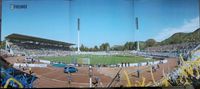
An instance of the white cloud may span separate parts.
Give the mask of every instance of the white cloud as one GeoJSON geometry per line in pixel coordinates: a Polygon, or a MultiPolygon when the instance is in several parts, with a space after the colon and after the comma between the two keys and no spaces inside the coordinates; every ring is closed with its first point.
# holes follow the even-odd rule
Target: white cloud
{"type": "Polygon", "coordinates": [[[175,33],[180,32],[192,32],[196,30],[198,27],[199,29],[199,17],[195,17],[197,18],[194,18],[190,20],[184,20],[184,21],[183,25],[178,27],[172,28],[167,28],[160,31],[162,32],[158,33],[158,34],[155,38],[155,40],[160,41],[161,41],[169,37],[175,33]]]}

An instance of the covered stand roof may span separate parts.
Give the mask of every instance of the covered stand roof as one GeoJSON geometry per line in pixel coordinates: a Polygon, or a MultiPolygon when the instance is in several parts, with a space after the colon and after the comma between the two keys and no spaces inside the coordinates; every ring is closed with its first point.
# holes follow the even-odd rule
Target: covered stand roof
{"type": "Polygon", "coordinates": [[[61,42],[63,41],[57,41],[48,39],[36,37],[30,36],[19,34],[14,33],[5,37],[7,39],[12,39],[24,41],[29,41],[38,42],[45,43],[54,44],[65,45],[70,46],[71,45],[75,45],[71,43],[61,42]]]}

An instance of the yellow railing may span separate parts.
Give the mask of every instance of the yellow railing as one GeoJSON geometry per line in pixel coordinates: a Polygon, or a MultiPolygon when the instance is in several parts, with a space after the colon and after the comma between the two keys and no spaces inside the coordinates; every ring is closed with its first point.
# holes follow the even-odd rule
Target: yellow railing
{"type": "MultiPolygon", "coordinates": [[[[189,75],[190,75],[196,78],[197,79],[199,79],[200,77],[200,73],[199,75],[200,71],[196,68],[196,69],[193,68],[195,67],[199,67],[200,65],[200,58],[196,58],[199,60],[191,61],[184,61],[183,58],[182,54],[180,54],[179,57],[182,64],[183,65],[179,66],[180,70],[179,74],[180,76],[180,78],[175,80],[176,84],[190,85],[191,83],[189,79],[188,81],[189,77],[188,79],[189,75]],[[193,70],[196,70],[197,74],[195,75],[194,76],[194,72],[193,70]]],[[[169,81],[169,75],[166,75],[163,68],[163,78],[156,82],[154,76],[151,66],[149,66],[151,75],[152,80],[153,81],[146,84],[145,83],[145,79],[146,78],[142,77],[142,81],[136,81],[136,83],[134,84],[132,84],[128,75],[127,71],[124,71],[125,77],[127,81],[127,86],[129,87],[133,85],[134,86],[140,86],[142,87],[147,86],[151,86],[153,85],[158,86],[162,86],[167,87],[172,86],[170,82],[169,81]]],[[[200,51],[199,49],[198,51],[200,51]]]]}
{"type": "Polygon", "coordinates": [[[4,88],[8,88],[8,86],[10,82],[11,81],[12,81],[19,85],[19,88],[23,88],[23,86],[20,82],[13,78],[9,78],[6,82],[6,85],[5,83],[4,88]]]}
{"type": "Polygon", "coordinates": [[[131,87],[131,85],[132,87],[131,82],[129,78],[126,70],[124,70],[124,73],[128,84],[127,87],[131,87]]]}

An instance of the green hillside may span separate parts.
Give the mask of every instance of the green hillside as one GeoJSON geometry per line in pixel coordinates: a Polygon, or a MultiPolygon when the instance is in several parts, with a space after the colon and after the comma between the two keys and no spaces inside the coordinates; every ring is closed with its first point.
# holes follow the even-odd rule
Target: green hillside
{"type": "Polygon", "coordinates": [[[179,32],[181,33],[176,33],[172,35],[172,36],[167,39],[164,40],[159,44],[164,45],[171,44],[175,44],[187,42],[200,42],[200,28],[194,31],[195,32],[187,33],[183,33],[179,32]]]}

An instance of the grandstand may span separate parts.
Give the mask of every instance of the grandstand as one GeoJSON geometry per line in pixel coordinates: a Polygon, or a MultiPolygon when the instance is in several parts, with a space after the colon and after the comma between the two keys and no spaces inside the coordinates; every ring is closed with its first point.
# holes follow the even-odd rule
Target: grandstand
{"type": "MultiPolygon", "coordinates": [[[[189,81],[197,81],[194,79],[200,79],[199,71],[197,75],[192,74],[192,69],[198,68],[199,70],[199,65],[197,65],[199,62],[199,51],[200,46],[199,42],[188,42],[173,44],[169,44],[157,46],[149,47],[144,50],[133,52],[135,51],[112,51],[84,52],[80,52],[78,55],[76,52],[70,51],[69,47],[74,44],[57,41],[45,39],[37,37],[28,36],[19,34],[12,34],[5,37],[6,41],[6,50],[1,50],[3,56],[8,54],[7,50],[16,54],[23,54],[27,57],[18,57],[16,56],[5,58],[6,61],[12,63],[13,67],[20,70],[20,71],[27,72],[29,67],[34,71],[35,75],[31,77],[27,77],[23,79],[27,79],[32,78],[29,84],[31,86],[24,86],[27,85],[25,80],[19,82],[25,87],[38,87],[36,88],[47,87],[88,87],[90,83],[88,81],[89,77],[88,68],[87,66],[77,66],[79,71],[71,76],[74,78],[72,84],[67,84],[66,74],[64,73],[62,68],[58,68],[52,64],[62,64],[64,63],[69,64],[67,61],[74,60],[90,59],[98,63],[97,66],[93,66],[94,75],[100,77],[102,85],[98,85],[98,87],[118,87],[122,85],[125,86],[140,86],[144,87],[149,86],[176,86],[180,85],[184,86],[191,83],[194,87],[198,87],[199,82],[186,82],[189,81]],[[130,66],[124,66],[127,61],[123,63],[117,63],[118,59],[123,62],[122,58],[131,57],[129,60],[136,61],[138,56],[142,56],[148,60],[144,62],[130,63],[130,66]],[[41,56],[48,58],[52,58],[54,60],[48,59],[50,63],[41,63],[45,60],[41,56]],[[195,78],[184,81],[185,76],[191,79],[190,74],[195,78]],[[24,60],[30,57],[32,59],[36,62],[29,62],[29,60],[24,60]],[[159,59],[152,62],[148,59],[159,59]],[[99,66],[101,60],[103,62],[103,66],[99,66]],[[46,65],[45,67],[37,66],[39,65],[46,65]],[[184,61],[183,58],[187,60],[189,61],[184,61]],[[114,62],[115,64],[109,65],[114,62]],[[184,72],[185,69],[188,73],[184,72]],[[54,57],[48,57],[52,55],[54,57]],[[105,66],[106,64],[111,66],[105,66]],[[122,57],[120,59],[117,57],[122,57]],[[119,78],[117,77],[119,73],[119,78]],[[182,67],[180,66],[185,65],[182,67]],[[25,68],[25,70],[22,69],[25,68]]],[[[5,71],[10,70],[10,68],[5,68],[5,71]]],[[[2,87],[6,85],[5,83],[2,83],[2,87]]],[[[16,80],[20,80],[17,75],[16,80]]],[[[6,76],[4,82],[8,80],[6,76]]]]}
{"type": "Polygon", "coordinates": [[[67,51],[71,50],[69,49],[71,45],[75,45],[71,43],[61,42],[63,41],[58,41],[42,38],[30,36],[27,35],[17,34],[14,33],[14,34],[9,35],[5,37],[6,43],[6,50],[13,54],[13,53],[16,54],[24,54],[22,55],[29,54],[40,54],[44,51],[48,53],[48,54],[55,53],[55,51],[67,51]]]}
{"type": "Polygon", "coordinates": [[[170,57],[179,57],[179,54],[183,54],[184,59],[188,59],[187,58],[192,50],[193,50],[198,47],[200,43],[198,42],[188,42],[186,43],[175,44],[165,45],[159,46],[149,47],[145,49],[145,53],[149,55],[159,56],[170,57]]]}

